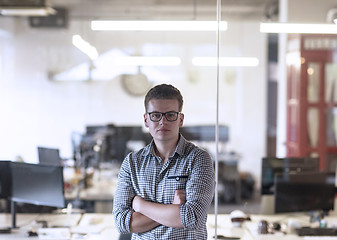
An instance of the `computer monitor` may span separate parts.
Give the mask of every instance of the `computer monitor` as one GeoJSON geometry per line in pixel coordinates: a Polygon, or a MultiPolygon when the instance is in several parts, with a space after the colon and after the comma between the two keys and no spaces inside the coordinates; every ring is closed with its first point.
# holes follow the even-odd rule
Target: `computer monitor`
{"type": "Polygon", "coordinates": [[[58,166],[62,165],[61,158],[60,159],[59,149],[54,148],[40,147],[40,146],[36,149],[38,149],[38,153],[39,163],[42,164],[58,166]]]}
{"type": "Polygon", "coordinates": [[[79,144],[74,155],[78,155],[77,161],[77,165],[81,165],[85,167],[98,167],[100,163],[109,162],[116,162],[120,164],[128,153],[134,149],[130,149],[130,143],[139,143],[143,146],[151,142],[152,138],[149,132],[144,132],[142,126],[117,126],[110,124],[105,126],[87,126],[87,132],[82,136],[79,144]]]}
{"type": "Polygon", "coordinates": [[[111,152],[114,152],[113,156],[116,159],[120,162],[122,162],[127,154],[133,150],[128,148],[128,142],[133,141],[143,142],[143,146],[144,146],[151,142],[152,137],[151,137],[150,133],[146,132],[144,132],[141,126],[119,126],[115,128],[116,130],[116,135],[110,139],[111,152]]]}
{"type": "Polygon", "coordinates": [[[272,195],[274,192],[274,178],[277,173],[296,173],[315,172],[320,172],[319,162],[319,158],[302,157],[304,158],[296,157],[279,158],[275,157],[266,157],[262,159],[261,180],[261,195],[272,195]]]}
{"type": "MultiPolygon", "coordinates": [[[[185,126],[180,128],[180,132],[187,140],[194,141],[215,141],[215,136],[216,126],[214,125],[206,125],[202,126],[185,126]]],[[[227,126],[221,125],[218,128],[218,133],[219,141],[227,142],[229,138],[229,129],[227,126]]]]}
{"type": "Polygon", "coordinates": [[[322,211],[328,211],[334,209],[335,183],[335,175],[327,173],[322,172],[318,173],[297,173],[277,174],[275,178],[275,213],[299,212],[322,211]]]}
{"type": "Polygon", "coordinates": [[[11,176],[10,165],[10,161],[0,161],[0,199],[8,199],[11,195],[11,176]]]}
{"type": "Polygon", "coordinates": [[[12,210],[13,222],[13,226],[15,229],[15,202],[46,206],[63,208],[65,206],[64,191],[63,166],[56,166],[16,162],[12,162],[10,165],[11,177],[12,175],[11,182],[12,185],[11,190],[12,210]]]}

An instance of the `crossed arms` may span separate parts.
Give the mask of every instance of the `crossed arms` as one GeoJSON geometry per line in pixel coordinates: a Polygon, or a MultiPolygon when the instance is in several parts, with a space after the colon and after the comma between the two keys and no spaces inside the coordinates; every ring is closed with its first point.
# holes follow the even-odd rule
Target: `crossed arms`
{"type": "MultiPolygon", "coordinates": [[[[189,178],[186,182],[185,189],[181,192],[173,190],[175,195],[171,202],[159,203],[153,198],[152,200],[143,193],[149,183],[156,180],[151,180],[151,177],[155,178],[155,175],[136,175],[136,168],[133,161],[130,161],[130,155],[123,163],[119,175],[119,179],[113,202],[113,212],[115,224],[119,232],[124,233],[137,232],[139,233],[146,232],[159,226],[164,226],[172,228],[182,228],[193,231],[205,228],[205,223],[207,216],[207,210],[211,203],[214,192],[214,172],[211,159],[207,153],[203,152],[193,155],[193,167],[191,172],[188,172],[189,178]],[[139,186],[140,179],[142,185],[139,186]]],[[[172,180],[170,187],[174,187],[176,180],[172,180]]]]}
{"type": "Polygon", "coordinates": [[[146,201],[137,195],[133,200],[132,205],[135,212],[132,214],[130,224],[130,232],[144,232],[149,230],[160,225],[164,225],[169,227],[178,228],[183,228],[183,226],[180,215],[180,204],[185,203],[186,199],[186,190],[176,190],[175,193],[174,200],[172,204],[163,204],[146,201]]]}

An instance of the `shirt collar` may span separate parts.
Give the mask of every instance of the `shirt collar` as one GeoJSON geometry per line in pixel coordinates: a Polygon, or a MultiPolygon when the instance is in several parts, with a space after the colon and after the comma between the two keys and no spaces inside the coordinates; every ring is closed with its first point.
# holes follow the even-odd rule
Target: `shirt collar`
{"type": "Polygon", "coordinates": [[[175,153],[178,153],[179,155],[183,155],[187,140],[181,135],[183,134],[180,134],[179,139],[177,146],[175,150],[175,153]]]}
{"type": "MultiPolygon", "coordinates": [[[[180,134],[179,133],[179,138],[178,143],[175,150],[173,155],[175,155],[177,153],[179,155],[183,155],[185,147],[187,140],[180,134]]],[[[154,141],[153,138],[149,145],[145,148],[145,150],[144,154],[147,155],[152,154],[150,155],[155,156],[154,145],[154,141]]]]}

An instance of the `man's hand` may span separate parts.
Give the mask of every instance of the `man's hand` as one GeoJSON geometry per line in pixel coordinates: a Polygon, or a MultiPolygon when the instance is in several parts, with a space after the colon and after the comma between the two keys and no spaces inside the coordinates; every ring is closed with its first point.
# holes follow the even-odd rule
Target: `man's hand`
{"type": "Polygon", "coordinates": [[[186,201],[186,191],[184,190],[176,190],[175,192],[173,204],[178,204],[180,205],[185,203],[186,201]]]}

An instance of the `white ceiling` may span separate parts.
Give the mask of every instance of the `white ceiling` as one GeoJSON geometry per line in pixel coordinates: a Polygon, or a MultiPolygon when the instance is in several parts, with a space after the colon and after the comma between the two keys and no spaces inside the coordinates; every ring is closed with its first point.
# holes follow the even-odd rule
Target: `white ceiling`
{"type": "MultiPolygon", "coordinates": [[[[217,0],[48,0],[49,4],[53,7],[65,7],[68,11],[69,17],[75,19],[113,19],[119,20],[128,19],[135,19],[148,20],[152,19],[163,20],[168,20],[172,19],[179,20],[193,20],[195,19],[212,20],[216,19],[217,0]]],[[[271,13],[275,18],[275,10],[277,12],[278,0],[222,0],[221,4],[222,20],[256,20],[260,21],[265,19],[266,14],[271,13]]]]}

